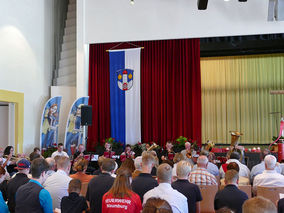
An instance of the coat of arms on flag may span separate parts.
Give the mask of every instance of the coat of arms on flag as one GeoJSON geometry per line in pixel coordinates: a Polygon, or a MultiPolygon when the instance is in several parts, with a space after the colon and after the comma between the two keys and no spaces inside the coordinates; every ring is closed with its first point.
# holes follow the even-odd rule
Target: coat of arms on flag
{"type": "Polygon", "coordinates": [[[133,75],[134,71],[130,69],[121,69],[116,72],[117,74],[117,82],[118,86],[121,90],[126,91],[131,89],[133,85],[133,75]]]}

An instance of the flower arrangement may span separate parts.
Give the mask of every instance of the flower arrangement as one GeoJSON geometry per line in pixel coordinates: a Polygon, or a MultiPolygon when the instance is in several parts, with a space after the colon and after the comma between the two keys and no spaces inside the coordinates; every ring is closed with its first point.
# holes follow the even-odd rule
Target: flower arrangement
{"type": "Polygon", "coordinates": [[[54,147],[44,148],[42,150],[42,156],[45,158],[50,157],[54,151],[55,152],[57,149],[56,145],[55,147],[53,146],[54,147]]]}
{"type": "Polygon", "coordinates": [[[123,152],[123,147],[124,147],[123,143],[119,142],[121,141],[116,141],[115,138],[109,137],[110,138],[105,138],[107,139],[103,140],[104,145],[106,143],[110,143],[112,147],[112,150],[116,152],[118,154],[123,152]]]}

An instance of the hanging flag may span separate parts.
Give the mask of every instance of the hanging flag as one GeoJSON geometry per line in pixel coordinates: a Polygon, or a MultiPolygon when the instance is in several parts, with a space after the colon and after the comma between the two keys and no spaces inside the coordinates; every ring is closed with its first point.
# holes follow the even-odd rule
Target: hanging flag
{"type": "Polygon", "coordinates": [[[139,141],[141,141],[141,118],[140,95],[140,54],[141,48],[133,48],[135,49],[114,50],[110,50],[109,54],[110,70],[110,100],[111,122],[111,136],[117,141],[128,144],[135,144],[139,141]]]}
{"type": "Polygon", "coordinates": [[[58,139],[58,129],[59,117],[60,107],[62,96],[55,96],[57,97],[50,98],[45,105],[42,115],[41,121],[40,136],[40,146],[42,150],[46,150],[48,148],[53,147],[57,147],[58,139]]]}
{"type": "Polygon", "coordinates": [[[71,107],[68,118],[66,126],[65,136],[64,145],[65,149],[66,149],[69,156],[73,155],[78,145],[83,143],[83,128],[81,125],[81,107],[84,105],[88,105],[88,103],[89,97],[80,97],[75,101],[71,107]]]}

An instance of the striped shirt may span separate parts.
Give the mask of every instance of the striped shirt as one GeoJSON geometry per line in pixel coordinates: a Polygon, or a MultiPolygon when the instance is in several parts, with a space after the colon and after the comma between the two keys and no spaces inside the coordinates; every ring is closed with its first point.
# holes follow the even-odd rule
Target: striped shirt
{"type": "Polygon", "coordinates": [[[217,185],[217,181],[215,177],[215,176],[210,173],[204,168],[197,167],[195,170],[190,173],[189,180],[192,183],[199,185],[217,185]]]}

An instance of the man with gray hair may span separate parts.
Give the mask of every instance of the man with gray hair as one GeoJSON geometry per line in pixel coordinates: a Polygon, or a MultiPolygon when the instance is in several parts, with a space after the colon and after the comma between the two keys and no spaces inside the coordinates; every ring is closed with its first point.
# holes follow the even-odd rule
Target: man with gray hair
{"type": "Polygon", "coordinates": [[[176,171],[178,179],[174,182],[172,183],[172,187],[187,197],[188,207],[189,212],[192,213],[199,213],[200,211],[200,202],[202,199],[201,193],[199,187],[195,184],[189,182],[188,179],[191,170],[191,166],[189,162],[184,160],[177,163],[177,169],[176,171]]]}
{"type": "Polygon", "coordinates": [[[264,159],[265,167],[265,171],[264,169],[263,173],[259,174],[254,178],[253,185],[253,191],[256,192],[257,188],[257,186],[276,187],[284,187],[284,176],[276,172],[275,168],[276,164],[276,160],[275,156],[271,155],[267,155],[264,159]]]}
{"type": "Polygon", "coordinates": [[[206,156],[202,155],[198,157],[197,162],[197,168],[193,171],[191,173],[189,177],[189,181],[192,183],[199,185],[217,185],[217,182],[216,177],[207,171],[208,159],[206,156]]]}
{"type": "Polygon", "coordinates": [[[136,178],[142,171],[142,156],[139,156],[135,158],[134,161],[135,170],[134,171],[132,174],[132,179],[136,178]]]}
{"type": "Polygon", "coordinates": [[[46,173],[48,177],[55,173],[56,166],[55,161],[53,158],[49,157],[45,159],[49,166],[48,171],[46,173]]]}
{"type": "Polygon", "coordinates": [[[169,164],[165,163],[163,163],[158,167],[157,174],[159,184],[160,185],[149,191],[144,195],[143,204],[144,205],[147,201],[150,198],[154,197],[163,199],[167,201],[170,205],[173,211],[173,213],[188,213],[188,211],[187,198],[182,194],[176,190],[175,190],[171,187],[172,175],[172,168],[169,164]]]}

